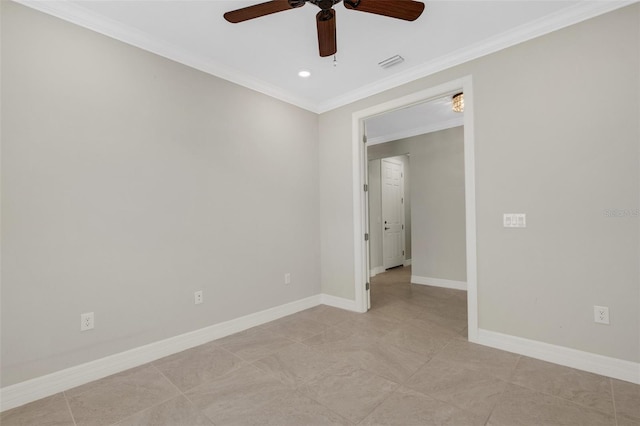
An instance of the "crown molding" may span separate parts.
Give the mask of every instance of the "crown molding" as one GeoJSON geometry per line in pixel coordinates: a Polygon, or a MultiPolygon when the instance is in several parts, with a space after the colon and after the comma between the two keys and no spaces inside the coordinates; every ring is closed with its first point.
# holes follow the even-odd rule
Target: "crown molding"
{"type": "Polygon", "coordinates": [[[247,74],[221,65],[203,56],[190,53],[163,40],[158,39],[138,30],[90,11],[76,4],[66,1],[28,0],[12,0],[15,2],[117,40],[206,73],[261,93],[312,112],[317,113],[317,104],[247,74]]]}
{"type": "Polygon", "coordinates": [[[489,38],[468,47],[458,50],[429,62],[410,68],[384,79],[320,103],[317,107],[318,113],[324,113],[416,80],[507,48],[612,11],[638,2],[638,0],[586,1],[489,38]]]}
{"type": "Polygon", "coordinates": [[[68,1],[24,0],[12,0],[18,3],[64,20],[209,74],[256,91],[312,112],[320,114],[430,75],[549,33],[617,9],[636,3],[640,0],[584,1],[555,13],[523,25],[468,47],[398,73],[384,79],[319,103],[302,97],[244,73],[223,66],[207,58],[187,52],[164,41],[156,39],[145,33],[99,15],[68,1]]]}
{"type": "Polygon", "coordinates": [[[456,118],[436,123],[428,126],[416,127],[408,129],[392,134],[367,139],[367,146],[375,145],[407,138],[420,135],[439,131],[455,127],[462,126],[464,123],[464,117],[462,116],[456,118]]]}

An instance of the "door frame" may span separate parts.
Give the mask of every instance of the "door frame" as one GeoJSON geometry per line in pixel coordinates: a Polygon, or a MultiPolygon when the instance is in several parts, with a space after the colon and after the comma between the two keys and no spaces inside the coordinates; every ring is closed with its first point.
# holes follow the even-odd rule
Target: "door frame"
{"type": "Polygon", "coordinates": [[[406,260],[405,255],[406,249],[405,226],[405,215],[406,213],[404,200],[406,196],[404,189],[404,165],[401,161],[391,160],[390,159],[398,156],[381,158],[381,178],[380,176],[381,184],[380,190],[381,208],[381,215],[382,219],[381,228],[382,254],[382,267],[386,270],[384,253],[385,253],[385,241],[384,204],[384,195],[383,170],[382,165],[384,161],[387,161],[394,164],[399,164],[402,169],[401,185],[402,199],[402,215],[401,219],[402,223],[402,231],[401,235],[402,241],[403,261],[403,265],[406,260]]]}
{"type": "Polygon", "coordinates": [[[369,245],[364,236],[369,231],[367,197],[364,186],[367,182],[367,159],[365,129],[365,120],[372,117],[405,107],[429,101],[455,91],[463,91],[465,96],[464,131],[465,204],[467,287],[468,341],[478,342],[477,252],[476,237],[476,196],[475,173],[475,153],[473,97],[472,77],[469,75],[464,77],[352,113],[353,209],[354,237],[355,306],[358,312],[367,312],[369,303],[369,292],[366,287],[369,280],[369,245]]]}

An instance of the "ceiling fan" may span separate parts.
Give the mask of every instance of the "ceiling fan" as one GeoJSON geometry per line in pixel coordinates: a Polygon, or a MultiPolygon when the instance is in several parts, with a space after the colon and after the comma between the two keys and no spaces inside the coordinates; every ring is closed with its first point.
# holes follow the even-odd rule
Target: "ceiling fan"
{"type": "MultiPolygon", "coordinates": [[[[224,13],[224,18],[230,23],[238,23],[271,14],[304,6],[308,2],[317,6],[321,9],[316,16],[319,48],[320,57],[332,56],[337,52],[335,11],[333,6],[343,0],[272,0],[266,2],[224,13]]],[[[416,20],[422,13],[425,7],[422,2],[411,0],[344,0],[345,7],[352,10],[365,12],[410,21],[416,20]]]]}

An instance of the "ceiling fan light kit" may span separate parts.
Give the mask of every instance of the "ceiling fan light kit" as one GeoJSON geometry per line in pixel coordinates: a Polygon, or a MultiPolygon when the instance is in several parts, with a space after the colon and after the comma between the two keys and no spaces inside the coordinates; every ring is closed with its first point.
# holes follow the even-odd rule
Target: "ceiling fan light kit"
{"type": "MultiPolygon", "coordinates": [[[[321,9],[316,16],[319,51],[321,57],[333,56],[337,51],[336,20],[333,6],[343,0],[271,0],[266,2],[224,13],[224,18],[231,23],[237,23],[304,6],[307,2],[316,5],[321,9]]],[[[344,0],[344,4],[347,9],[380,15],[408,21],[415,21],[422,13],[425,5],[421,2],[412,0],[344,0]]]]}

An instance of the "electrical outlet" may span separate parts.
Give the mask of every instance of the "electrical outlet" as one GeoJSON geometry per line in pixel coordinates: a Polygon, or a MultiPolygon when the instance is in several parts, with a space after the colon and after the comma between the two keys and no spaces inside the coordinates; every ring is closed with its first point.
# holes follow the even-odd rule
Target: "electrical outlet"
{"type": "Polygon", "coordinates": [[[203,303],[203,292],[201,289],[200,291],[196,291],[194,294],[194,302],[195,304],[199,304],[203,303]]]}
{"type": "Polygon", "coordinates": [[[85,313],[81,314],[81,325],[80,330],[82,331],[86,331],[94,328],[94,312],[88,312],[90,313],[85,313]]]}
{"type": "Polygon", "coordinates": [[[594,306],[594,322],[604,324],[610,324],[609,319],[609,309],[608,307],[600,306],[594,306]]]}
{"type": "Polygon", "coordinates": [[[286,285],[291,284],[291,274],[289,273],[285,273],[284,276],[284,282],[286,285]]]}

